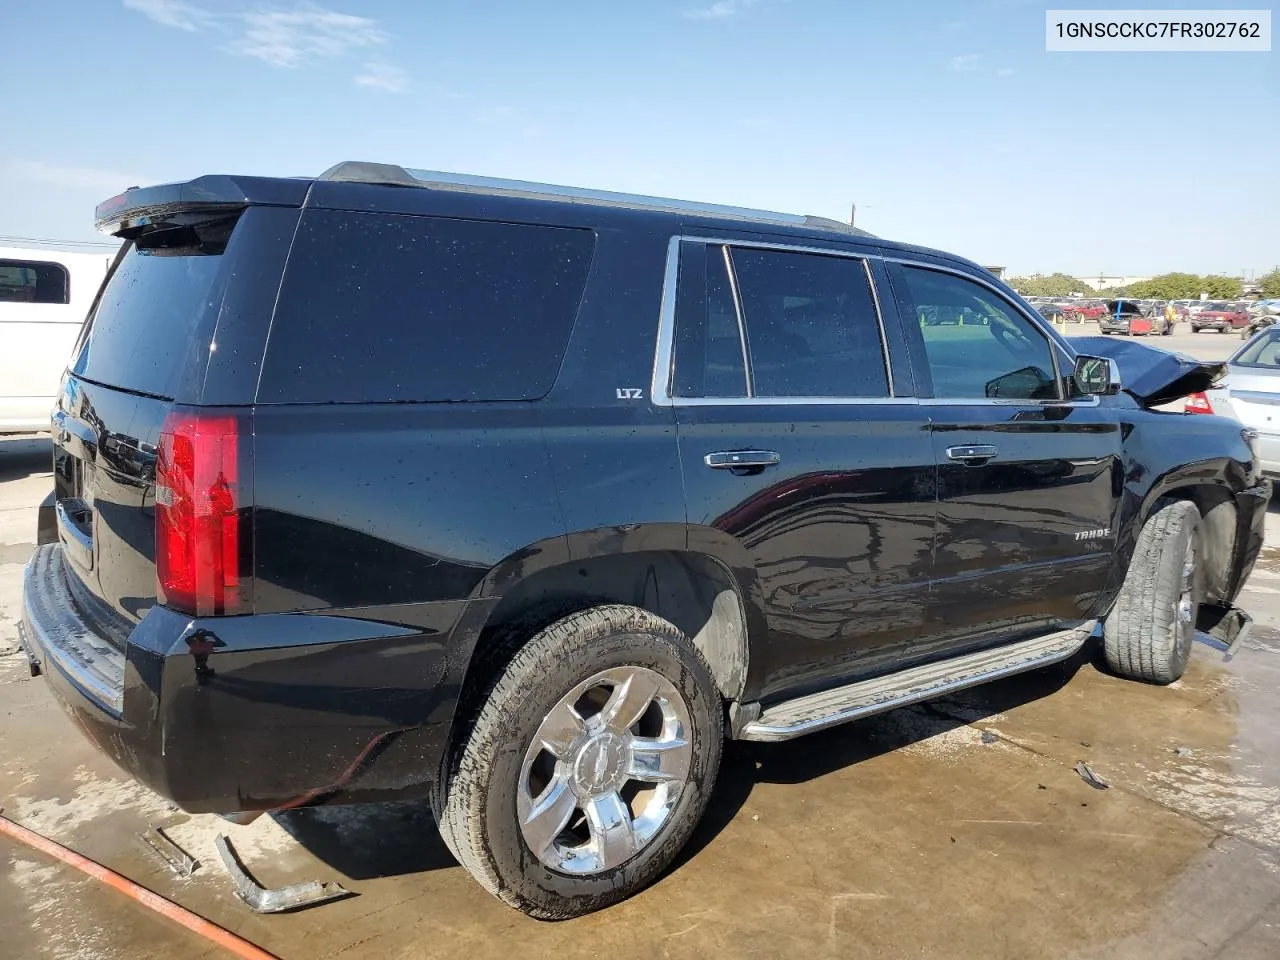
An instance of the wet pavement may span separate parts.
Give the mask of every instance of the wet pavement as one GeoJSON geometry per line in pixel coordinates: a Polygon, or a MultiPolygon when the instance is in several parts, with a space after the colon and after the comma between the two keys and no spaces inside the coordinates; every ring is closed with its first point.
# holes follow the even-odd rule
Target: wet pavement
{"type": "MultiPolygon", "coordinates": [[[[556,957],[728,957],[1169,958],[1272,958],[1280,956],[1280,750],[1280,547],[1268,549],[1243,596],[1258,626],[1232,663],[1207,643],[1199,644],[1188,675],[1168,689],[1109,677],[1087,653],[1066,664],[787,744],[730,744],[708,816],[676,870],[632,901],[584,919],[551,925],[529,920],[486,895],[445,852],[422,803],[300,811],[238,827],[209,816],[187,817],[129,781],[92,749],[14,649],[21,565],[34,545],[34,507],[48,488],[48,440],[0,439],[0,800],[6,816],[68,845],[289,960],[305,958],[556,957]],[[212,845],[219,831],[230,836],[248,866],[266,886],[306,879],[339,880],[358,895],[311,910],[274,917],[256,917],[237,901],[212,845]],[[191,880],[178,881],[137,840],[148,823],[159,823],[203,864],[191,880]],[[1095,790],[1073,770],[1081,760],[1112,786],[1095,790]]],[[[62,865],[0,836],[0,956],[89,960],[225,956],[218,949],[62,865]]],[[[1269,542],[1280,544],[1280,509],[1268,518],[1269,542]]]]}

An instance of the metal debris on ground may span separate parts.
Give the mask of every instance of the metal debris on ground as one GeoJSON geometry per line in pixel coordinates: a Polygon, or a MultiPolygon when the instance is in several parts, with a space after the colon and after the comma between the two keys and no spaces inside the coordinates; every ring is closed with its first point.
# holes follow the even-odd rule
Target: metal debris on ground
{"type": "Polygon", "coordinates": [[[982,730],[980,739],[983,744],[992,744],[998,742],[999,738],[996,734],[990,731],[982,730]]]}
{"type": "Polygon", "coordinates": [[[1189,748],[1179,746],[1174,748],[1174,753],[1180,757],[1190,757],[1194,756],[1194,751],[1189,748]]]}
{"type": "Polygon", "coordinates": [[[147,831],[139,836],[143,843],[159,857],[179,879],[189,879],[200,866],[198,862],[172,840],[159,826],[149,825],[147,831]]]}
{"type": "Polygon", "coordinates": [[[1074,769],[1084,782],[1096,789],[1101,790],[1109,789],[1110,785],[1107,781],[1095,773],[1085,761],[1079,761],[1074,768],[1074,769]]]}
{"type": "Polygon", "coordinates": [[[308,881],[274,889],[267,889],[260,886],[246,870],[236,854],[227,836],[219,835],[214,841],[224,865],[232,877],[238,897],[257,913],[278,913],[291,911],[350,896],[354,894],[336,882],[321,883],[316,881],[308,881]]]}

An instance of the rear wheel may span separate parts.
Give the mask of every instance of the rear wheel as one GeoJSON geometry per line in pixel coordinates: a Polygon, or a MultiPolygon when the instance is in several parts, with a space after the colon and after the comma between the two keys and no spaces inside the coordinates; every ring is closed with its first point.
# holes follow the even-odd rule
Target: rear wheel
{"type": "Polygon", "coordinates": [[[671,864],[704,812],[720,761],[723,720],[719,695],[704,659],[674,625],[640,608],[608,604],[573,614],[542,630],[523,647],[499,677],[433,803],[443,839],[460,861],[485,888],[508,904],[541,919],[565,919],[622,901],[655,880],[671,864]]]}
{"type": "Polygon", "coordinates": [[[1199,333],[1201,328],[1193,323],[1190,327],[1192,334],[1199,333]]]}
{"type": "Polygon", "coordinates": [[[1158,684],[1168,684],[1182,676],[1191,654],[1197,616],[1203,593],[1199,569],[1199,509],[1190,501],[1162,500],[1141,530],[1129,568],[1115,604],[1104,625],[1105,656],[1110,669],[1123,676],[1158,684]]]}

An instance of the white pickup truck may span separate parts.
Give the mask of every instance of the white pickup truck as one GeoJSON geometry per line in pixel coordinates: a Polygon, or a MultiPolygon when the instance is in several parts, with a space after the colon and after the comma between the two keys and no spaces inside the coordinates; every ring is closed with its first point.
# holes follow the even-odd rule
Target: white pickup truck
{"type": "Polygon", "coordinates": [[[111,253],[85,253],[0,246],[0,434],[47,431],[60,379],[86,313],[115,255],[111,253]]]}

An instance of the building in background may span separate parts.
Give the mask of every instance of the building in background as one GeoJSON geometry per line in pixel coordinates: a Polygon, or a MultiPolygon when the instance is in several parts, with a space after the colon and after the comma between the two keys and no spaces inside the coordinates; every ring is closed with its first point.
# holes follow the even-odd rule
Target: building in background
{"type": "Polygon", "coordinates": [[[1109,276],[1101,274],[1093,277],[1085,276],[1079,276],[1075,278],[1083,285],[1093,290],[1099,290],[1125,286],[1138,282],[1150,280],[1151,276],[1109,276]]]}

